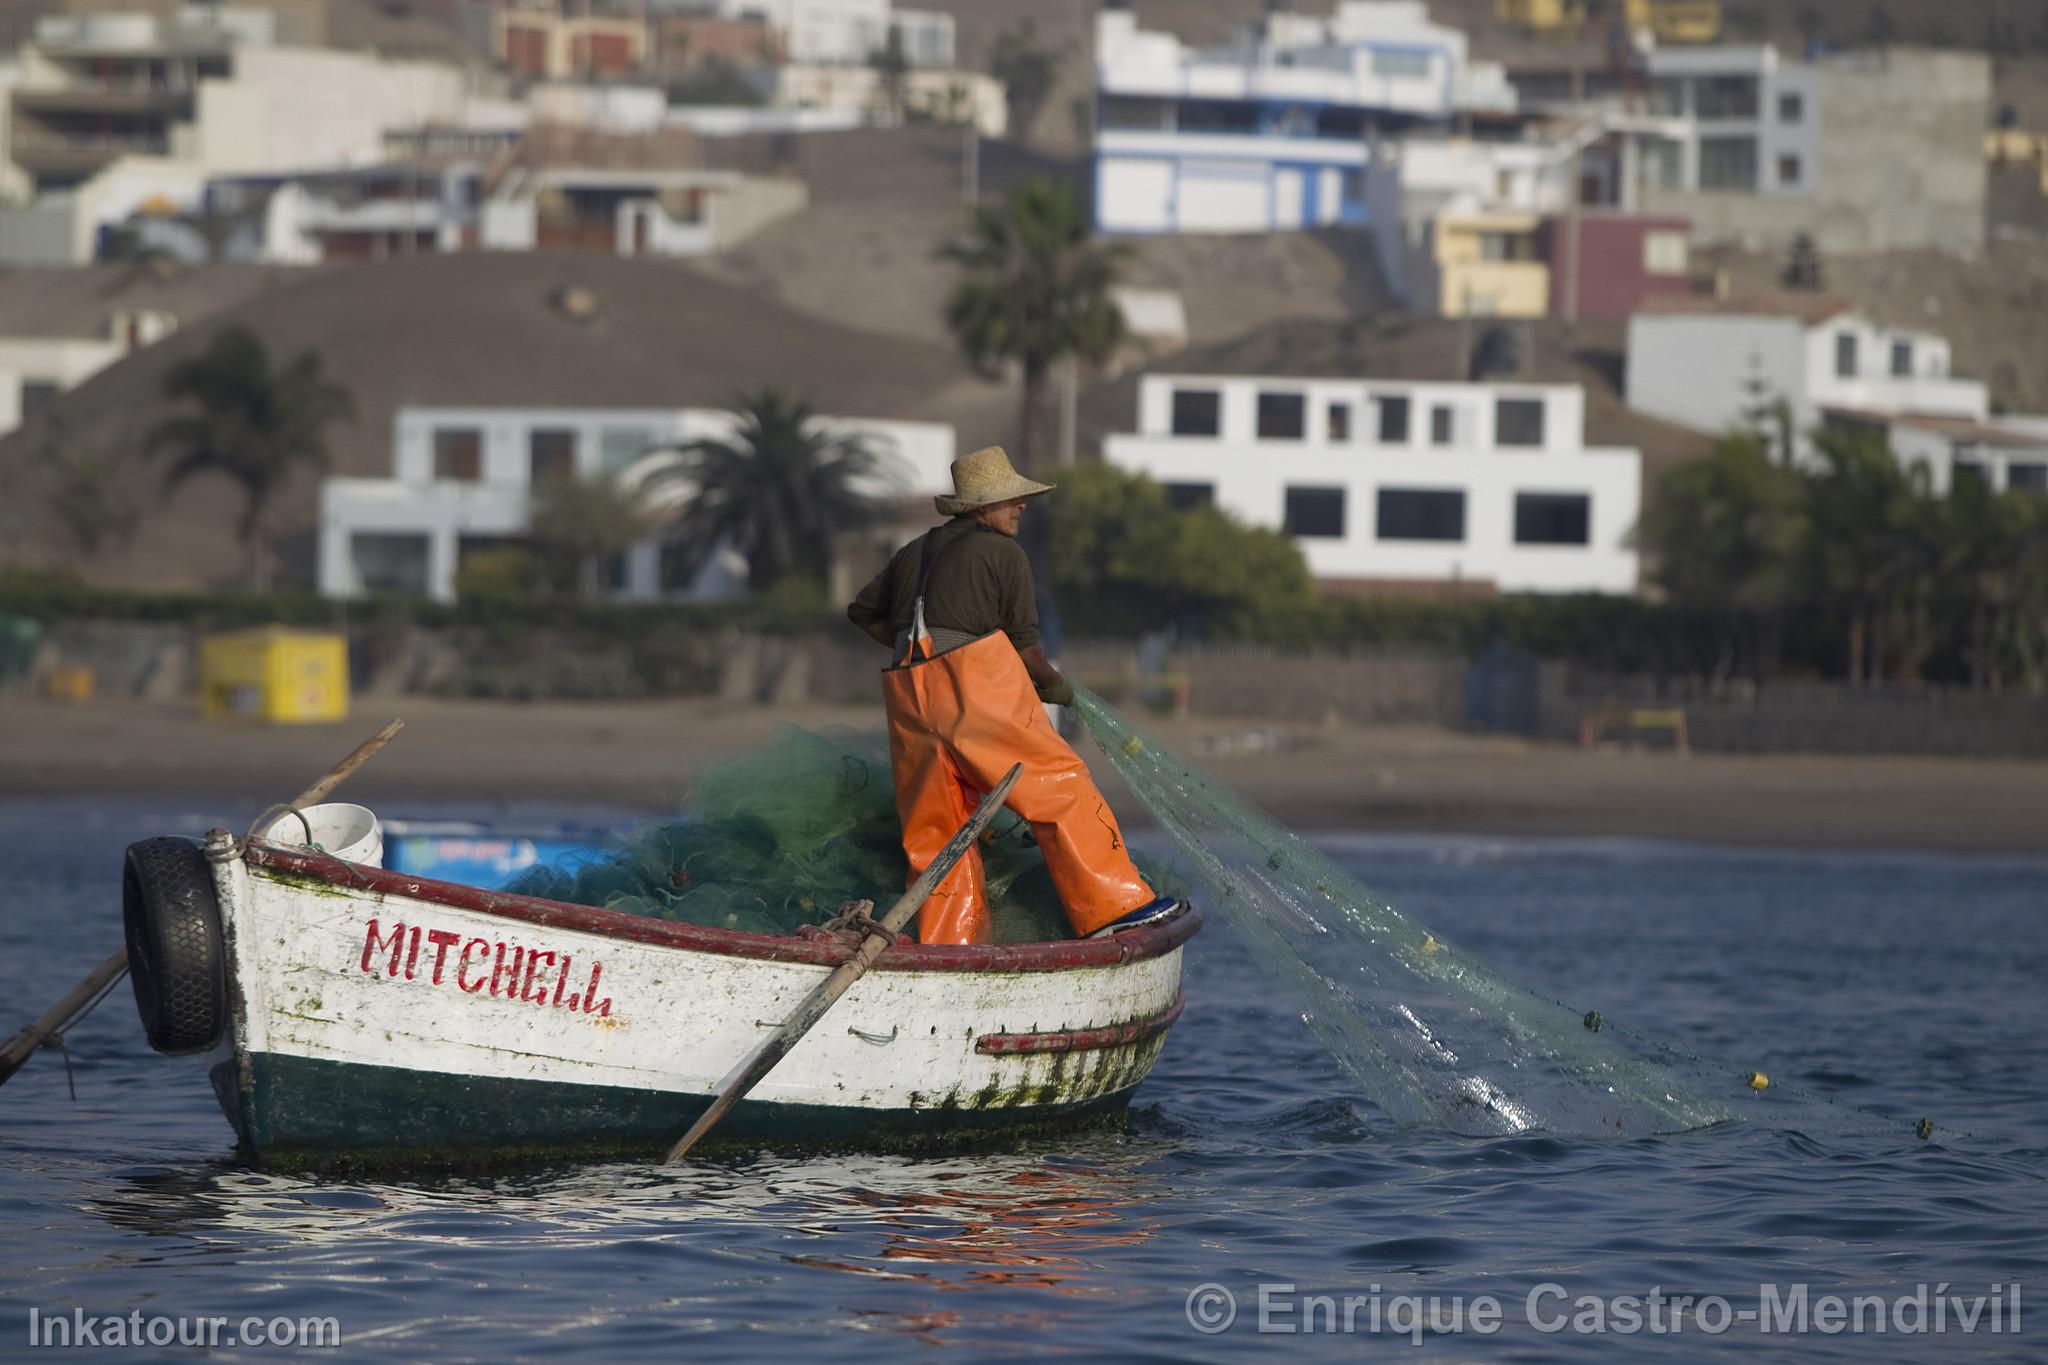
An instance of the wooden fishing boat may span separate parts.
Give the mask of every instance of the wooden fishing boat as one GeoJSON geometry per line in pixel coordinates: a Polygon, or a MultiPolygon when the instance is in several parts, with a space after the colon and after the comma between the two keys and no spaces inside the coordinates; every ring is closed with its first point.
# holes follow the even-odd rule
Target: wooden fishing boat
{"type": "MultiPolygon", "coordinates": [[[[180,839],[148,839],[127,850],[123,901],[139,1008],[160,1052],[212,1054],[211,1081],[248,1157],[268,1166],[453,1165],[659,1151],[684,1131],[717,1093],[719,1080],[855,947],[825,934],[785,937],[706,928],[434,881],[217,829],[201,847],[180,839]]],[[[720,1145],[919,1147],[1114,1119],[1150,1070],[1181,1007],[1181,949],[1201,921],[1193,910],[1108,939],[1001,946],[894,945],[715,1132],[720,1145]]]]}

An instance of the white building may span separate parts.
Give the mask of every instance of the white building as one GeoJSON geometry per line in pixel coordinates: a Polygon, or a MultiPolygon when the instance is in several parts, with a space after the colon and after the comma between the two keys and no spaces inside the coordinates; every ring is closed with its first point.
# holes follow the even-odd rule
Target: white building
{"type": "Polygon", "coordinates": [[[1770,46],[1656,47],[1647,56],[1648,99],[1629,98],[1630,108],[1602,112],[1612,135],[1589,153],[1582,168],[1599,201],[1627,210],[1687,217],[1699,241],[1781,251],[1801,233],[1813,237],[1824,251],[1857,252],[1931,247],[1968,253],[1982,246],[1987,188],[1983,136],[1993,99],[1990,61],[1982,53],[1902,48],[1829,54],[1807,63],[1786,58],[1770,46]]]}
{"type": "MultiPolygon", "coordinates": [[[[382,479],[329,478],[321,490],[317,583],[325,596],[351,596],[377,591],[416,593],[446,601],[455,598],[457,574],[466,555],[519,542],[529,531],[538,495],[552,479],[639,478],[682,442],[731,436],[737,420],[732,412],[712,409],[543,409],[404,407],[394,417],[393,477],[382,479]]],[[[906,499],[925,498],[949,490],[955,433],[945,424],[822,417],[826,429],[868,437],[886,456],[888,475],[872,492],[906,499]]],[[[716,596],[734,586],[729,572],[716,567],[685,583],[665,568],[659,536],[629,550],[615,586],[623,597],[647,601],[667,595],[716,596]]]]}
{"type": "Polygon", "coordinates": [[[1644,138],[1641,147],[1649,163],[1643,173],[1659,188],[1686,191],[1720,191],[1764,195],[1812,195],[1819,159],[1819,77],[1814,67],[1784,60],[1773,46],[1767,46],[1666,47],[1650,53],[1651,114],[1673,120],[1664,135],[1644,138]]]}
{"type": "Polygon", "coordinates": [[[1995,487],[2031,486],[2031,467],[2048,458],[2048,418],[1991,417],[1987,385],[1952,375],[1950,344],[1938,334],[1879,326],[1839,299],[1775,294],[1761,299],[1676,297],[1650,300],[1630,321],[1626,393],[1631,408],[1699,430],[1716,433],[1748,425],[1760,403],[1784,400],[1806,454],[1805,434],[1826,423],[1845,423],[1884,433],[1902,462],[1925,461],[1937,492],[1950,488],[1955,464],[1976,465],[1995,487]]]}
{"type": "Polygon", "coordinates": [[[0,260],[73,265],[93,259],[99,231],[153,199],[181,211],[196,207],[199,190],[208,177],[364,165],[384,159],[387,132],[430,125],[463,127],[477,118],[505,119],[503,102],[478,97],[465,73],[450,65],[386,60],[363,53],[269,45],[273,32],[268,11],[194,6],[173,21],[145,13],[97,13],[46,18],[37,27],[37,42],[23,48],[9,100],[7,154],[35,200],[0,217],[0,260]]]}
{"type": "Polygon", "coordinates": [[[1372,142],[1415,128],[1445,128],[1463,111],[1513,109],[1515,96],[1499,66],[1470,62],[1464,33],[1431,22],[1421,0],[1345,0],[1329,20],[1274,11],[1248,39],[1226,49],[1193,49],[1171,34],[1139,30],[1129,9],[1111,3],[1097,16],[1097,226],[1116,232],[1250,232],[1368,221],[1366,175],[1372,142]]]}
{"type": "Polygon", "coordinates": [[[1140,382],[1138,432],[1108,438],[1107,459],[1160,481],[1178,506],[1211,503],[1255,525],[1283,529],[1296,538],[1315,577],[1329,583],[1450,582],[1489,583],[1504,591],[1632,593],[1637,587],[1638,557],[1626,542],[1640,506],[1641,458],[1636,450],[1588,448],[1583,441],[1585,392],[1576,385],[1431,383],[1152,373],[1140,382]]]}
{"type": "Polygon", "coordinates": [[[1994,493],[2021,490],[2048,493],[2048,417],[2017,418],[2007,417],[1981,422],[1959,417],[1871,413],[1831,408],[1825,417],[1830,425],[1871,431],[1883,436],[1901,465],[1922,464],[1928,469],[1931,491],[1946,497],[1959,479],[1975,477],[1994,493]]]}
{"type": "Polygon", "coordinates": [[[66,389],[76,386],[134,349],[150,344],[175,330],[176,319],[160,311],[131,309],[112,312],[103,337],[0,336],[0,437],[31,418],[66,389]]]}
{"type": "Polygon", "coordinates": [[[800,64],[864,65],[887,46],[892,28],[896,31],[904,57],[916,67],[951,67],[955,59],[955,20],[947,13],[895,9],[890,0],[717,0],[717,10],[723,18],[759,18],[775,37],[786,60],[800,64]]]}

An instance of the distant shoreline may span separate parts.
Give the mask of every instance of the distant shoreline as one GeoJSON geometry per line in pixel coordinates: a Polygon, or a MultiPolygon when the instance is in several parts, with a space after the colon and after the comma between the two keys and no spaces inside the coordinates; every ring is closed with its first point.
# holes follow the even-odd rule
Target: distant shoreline
{"type": "MultiPolygon", "coordinates": [[[[1236,719],[1141,723],[1142,729],[1284,823],[1303,832],[1539,838],[1641,838],[1702,845],[2048,855],[2048,761],[1873,756],[1605,753],[1413,727],[1308,727],[1236,719]]],[[[202,720],[193,708],[113,699],[77,704],[0,697],[0,796],[130,794],[279,800],[308,784],[392,715],[407,719],[407,729],[351,781],[344,794],[364,802],[487,801],[605,805],[654,813],[679,807],[696,765],[766,742],[783,722],[815,729],[880,727],[878,707],[816,705],[773,707],[706,700],[511,703],[405,697],[358,700],[352,720],[337,725],[278,727],[202,720]]],[[[1091,747],[1081,747],[1123,817],[1135,827],[1150,823],[1091,747]]]]}

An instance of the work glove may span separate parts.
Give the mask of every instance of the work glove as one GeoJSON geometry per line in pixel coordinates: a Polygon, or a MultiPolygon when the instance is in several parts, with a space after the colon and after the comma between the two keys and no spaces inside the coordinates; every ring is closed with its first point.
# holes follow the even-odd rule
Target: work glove
{"type": "Polygon", "coordinates": [[[1072,684],[1062,675],[1054,684],[1036,689],[1041,702],[1051,705],[1070,706],[1075,702],[1075,692],[1072,684]]]}

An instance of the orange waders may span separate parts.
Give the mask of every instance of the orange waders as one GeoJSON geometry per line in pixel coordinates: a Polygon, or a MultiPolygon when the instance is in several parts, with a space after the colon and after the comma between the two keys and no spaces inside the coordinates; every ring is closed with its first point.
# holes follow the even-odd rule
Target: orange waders
{"type": "MultiPolygon", "coordinates": [[[[920,591],[908,659],[883,675],[897,801],[912,880],[923,871],[1012,764],[1022,762],[1024,770],[1005,804],[1030,824],[1076,935],[1084,936],[1155,897],[1128,856],[1119,825],[1077,754],[1054,731],[1017,650],[999,630],[933,658],[923,624],[920,591]]],[[[991,923],[979,850],[972,847],[918,913],[920,943],[967,944],[991,941],[991,923]]]]}

